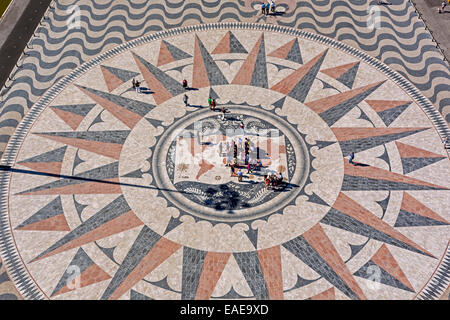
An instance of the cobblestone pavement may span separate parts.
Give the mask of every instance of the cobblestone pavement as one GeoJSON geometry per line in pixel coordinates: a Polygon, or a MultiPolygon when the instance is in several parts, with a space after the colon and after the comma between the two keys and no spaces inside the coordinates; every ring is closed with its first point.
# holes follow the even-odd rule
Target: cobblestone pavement
{"type": "MultiPolygon", "coordinates": [[[[30,88],[25,78],[8,93],[21,92],[5,114],[17,114],[17,123],[26,114],[5,149],[0,174],[1,183],[0,250],[7,272],[24,298],[31,299],[442,299],[449,282],[449,214],[450,162],[441,140],[449,128],[415,81],[412,85],[397,73],[389,44],[396,37],[378,37],[378,55],[370,50],[362,32],[355,38],[354,28],[365,28],[361,18],[369,5],[365,1],[333,2],[278,1],[278,16],[261,16],[257,2],[167,2],[166,7],[157,3],[101,1],[79,6],[82,12],[89,12],[90,20],[80,18],[88,41],[82,41],[76,28],[52,44],[58,33],[68,33],[57,13],[68,8],[57,2],[45,41],[36,39],[34,49],[41,58],[53,56],[45,77],[36,77],[34,98],[43,97],[34,105],[25,87],[30,88]],[[282,172],[283,178],[279,186],[266,189],[263,175],[282,172]],[[242,182],[231,173],[226,161],[236,161],[244,173],[242,182]],[[253,160],[260,159],[262,168],[247,171],[245,153],[253,160]],[[217,112],[207,107],[208,96],[217,100],[217,112]],[[141,80],[141,93],[131,88],[131,79],[141,80]],[[19,99],[27,99],[29,106],[18,111],[19,99]],[[190,89],[185,91],[180,82],[187,78],[190,89]],[[109,29],[93,23],[108,20],[109,29]],[[349,153],[355,152],[354,165],[348,162],[349,153]],[[246,138],[250,140],[248,150],[242,145],[246,138]],[[188,104],[182,102],[186,93],[188,104]]],[[[443,65],[426,56],[440,53],[428,51],[419,58],[423,70],[443,65]]],[[[402,16],[412,8],[395,3],[381,9],[402,16]]],[[[405,27],[403,39],[421,34],[417,25],[405,27]]],[[[381,21],[391,20],[395,28],[382,27],[386,35],[400,25],[384,13],[381,21]]],[[[436,76],[434,82],[447,85],[436,76]]]]}

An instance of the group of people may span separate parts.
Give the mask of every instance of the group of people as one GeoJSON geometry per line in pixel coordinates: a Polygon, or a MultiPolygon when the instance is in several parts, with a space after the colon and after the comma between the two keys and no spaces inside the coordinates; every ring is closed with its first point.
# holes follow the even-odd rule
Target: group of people
{"type": "Polygon", "coordinates": [[[133,89],[135,89],[137,93],[140,93],[140,83],[137,79],[136,81],[133,77],[132,81],[132,85],[133,89]]]}
{"type": "Polygon", "coordinates": [[[228,141],[223,147],[221,142],[219,146],[219,150],[220,154],[225,153],[226,157],[226,166],[230,166],[231,164],[238,165],[238,162],[240,162],[248,167],[248,171],[250,172],[252,167],[258,166],[259,156],[259,147],[257,146],[256,148],[249,138],[244,138],[246,139],[239,138],[238,143],[233,140],[231,141],[231,145],[228,141]],[[252,151],[256,151],[256,156],[251,157],[250,152],[252,151]],[[233,158],[233,164],[231,161],[233,158]],[[225,150],[222,149],[225,147],[225,150]]]}
{"type": "Polygon", "coordinates": [[[261,13],[265,15],[269,15],[269,11],[272,11],[270,12],[275,13],[276,9],[276,6],[274,1],[266,2],[268,3],[263,3],[261,6],[261,13]]]}
{"type": "Polygon", "coordinates": [[[269,175],[264,175],[264,178],[266,189],[275,188],[283,183],[283,176],[281,172],[280,171],[278,175],[271,174],[269,175]]]}
{"type": "MultiPolygon", "coordinates": [[[[226,164],[230,167],[231,177],[236,176],[238,177],[238,181],[242,183],[243,177],[243,168],[237,163],[226,164]]],[[[262,167],[262,163],[260,159],[256,160],[249,161],[247,165],[246,164],[247,170],[247,174],[252,173],[254,169],[255,170],[260,170],[262,167]]]]}

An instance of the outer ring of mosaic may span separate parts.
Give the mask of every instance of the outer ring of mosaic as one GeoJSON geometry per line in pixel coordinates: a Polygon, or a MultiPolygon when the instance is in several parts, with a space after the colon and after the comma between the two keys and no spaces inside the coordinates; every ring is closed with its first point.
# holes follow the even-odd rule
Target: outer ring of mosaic
{"type": "MultiPolygon", "coordinates": [[[[450,136],[450,130],[443,118],[427,98],[422,95],[411,83],[398,73],[392,70],[385,64],[365,53],[345,44],[324,36],[287,27],[254,23],[244,23],[232,22],[230,23],[215,23],[183,27],[167,30],[138,38],[107,51],[93,59],[83,64],[66,76],[46,92],[43,96],[30,110],[23,119],[10,139],[1,160],[0,165],[10,167],[14,164],[19,149],[29,129],[40,114],[56,96],[62,92],[70,83],[83,74],[105,60],[146,43],[166,37],[199,31],[222,30],[252,30],[282,33],[314,41],[342,51],[359,59],[381,72],[413,98],[418,105],[425,113],[438,132],[442,140],[446,136],[450,136]]],[[[0,174],[0,252],[2,252],[2,258],[9,273],[23,297],[29,299],[44,299],[43,295],[28,274],[22,264],[15,248],[9,221],[8,208],[10,173],[3,170],[0,174]]],[[[446,252],[437,268],[428,282],[416,296],[417,299],[438,299],[446,289],[450,278],[448,271],[450,267],[450,248],[448,245],[446,252]]]]}

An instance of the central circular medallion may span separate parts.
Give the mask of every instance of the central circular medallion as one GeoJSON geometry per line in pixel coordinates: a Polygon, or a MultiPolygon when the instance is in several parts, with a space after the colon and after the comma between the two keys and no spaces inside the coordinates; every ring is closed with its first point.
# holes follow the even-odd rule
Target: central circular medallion
{"type": "Polygon", "coordinates": [[[166,198],[180,209],[202,219],[235,222],[259,218],[279,210],[296,197],[303,187],[308,176],[310,168],[310,156],[305,142],[301,135],[284,120],[267,111],[262,111],[248,106],[226,105],[226,115],[207,109],[195,112],[177,121],[163,134],[155,148],[152,169],[156,184],[166,198]],[[272,176],[279,181],[266,187],[265,176],[272,176]],[[240,170],[242,174],[242,181],[238,178],[240,170]]]}

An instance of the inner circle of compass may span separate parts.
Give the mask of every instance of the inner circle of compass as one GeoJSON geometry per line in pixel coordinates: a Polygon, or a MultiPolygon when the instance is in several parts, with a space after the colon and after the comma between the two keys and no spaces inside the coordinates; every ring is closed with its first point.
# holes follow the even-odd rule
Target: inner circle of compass
{"type": "Polygon", "coordinates": [[[269,112],[249,107],[227,105],[228,114],[224,117],[208,110],[196,112],[178,121],[167,130],[160,139],[155,149],[152,165],[155,182],[166,198],[182,210],[202,218],[224,221],[235,221],[253,219],[272,213],[282,208],[300,192],[306,181],[310,167],[309,154],[306,144],[300,134],[285,121],[269,112]],[[282,173],[283,181],[274,188],[266,189],[264,175],[278,175],[282,173]],[[231,175],[231,168],[225,164],[237,161],[235,172],[242,170],[244,179],[240,182],[235,174],[231,175]],[[248,170],[248,162],[255,162],[258,158],[261,162],[261,167],[248,170]],[[245,162],[245,142],[248,138],[248,158],[245,162]],[[233,141],[236,145],[236,153],[234,152],[233,141]],[[241,122],[245,128],[240,128],[241,122]]]}

